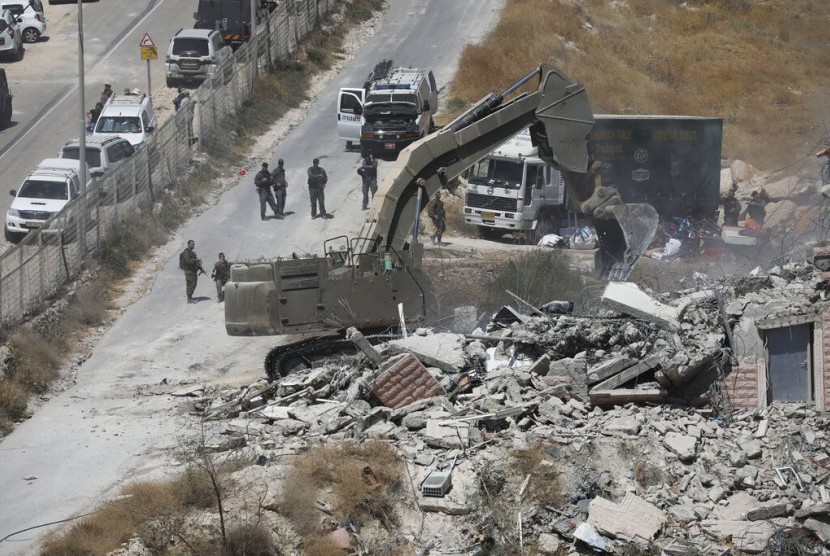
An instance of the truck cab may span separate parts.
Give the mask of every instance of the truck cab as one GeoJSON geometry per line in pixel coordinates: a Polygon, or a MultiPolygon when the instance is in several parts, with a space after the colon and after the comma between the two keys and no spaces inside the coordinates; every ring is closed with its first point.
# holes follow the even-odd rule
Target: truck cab
{"type": "Polygon", "coordinates": [[[566,205],[566,188],[560,172],[539,158],[537,150],[532,144],[529,131],[525,129],[468,169],[463,176],[466,186],[464,213],[465,221],[478,227],[484,236],[494,236],[509,232],[522,232],[535,241],[549,233],[556,233],[567,214],[566,205]]]}

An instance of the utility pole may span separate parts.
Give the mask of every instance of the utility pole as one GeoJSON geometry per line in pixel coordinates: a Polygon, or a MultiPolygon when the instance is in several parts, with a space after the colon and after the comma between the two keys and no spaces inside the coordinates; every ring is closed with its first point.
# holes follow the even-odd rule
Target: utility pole
{"type": "Polygon", "coordinates": [[[79,216],[75,224],[78,228],[76,232],[78,238],[79,256],[83,257],[86,252],[86,212],[88,204],[86,191],[87,187],[86,133],[85,90],[83,14],[82,0],[78,0],[78,36],[79,46],[78,50],[79,80],[80,121],[81,125],[79,139],[79,165],[80,201],[81,207],[79,216]]]}

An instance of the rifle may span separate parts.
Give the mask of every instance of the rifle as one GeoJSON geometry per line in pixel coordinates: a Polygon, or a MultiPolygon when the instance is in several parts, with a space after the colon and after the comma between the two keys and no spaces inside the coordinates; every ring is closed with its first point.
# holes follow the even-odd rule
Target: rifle
{"type": "Polygon", "coordinates": [[[200,275],[206,275],[206,272],[201,265],[197,267],[197,276],[200,275]]]}

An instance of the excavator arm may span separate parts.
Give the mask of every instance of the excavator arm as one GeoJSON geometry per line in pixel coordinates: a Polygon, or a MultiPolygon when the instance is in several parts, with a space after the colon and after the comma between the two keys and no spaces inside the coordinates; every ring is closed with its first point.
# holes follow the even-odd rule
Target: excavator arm
{"type": "Polygon", "coordinates": [[[549,65],[542,65],[502,93],[487,96],[453,122],[402,151],[379,189],[359,236],[361,241],[356,250],[365,253],[388,249],[402,250],[407,241],[420,208],[443,186],[523,129],[529,127],[532,140],[541,158],[561,171],[571,199],[575,201],[581,213],[593,217],[600,237],[601,273],[614,279],[625,279],[649,244],[657,227],[657,214],[651,205],[625,205],[615,188],[602,186],[598,173],[599,160],[589,167],[587,137],[594,125],[593,113],[584,87],[571,81],[567,76],[549,65]],[[504,102],[506,97],[536,76],[540,78],[538,89],[504,102]],[[419,177],[426,181],[420,204],[417,184],[419,177]]]}
{"type": "MultiPolygon", "coordinates": [[[[596,173],[597,162],[589,168],[587,137],[595,123],[585,89],[551,66],[542,65],[502,93],[487,96],[450,124],[405,148],[386,174],[357,238],[337,237],[324,243],[323,256],[233,264],[225,292],[225,328],[230,335],[266,335],[346,330],[349,326],[374,330],[423,319],[432,296],[429,281],[421,269],[422,245],[410,239],[414,224],[428,199],[455,177],[523,129],[530,127],[531,137],[543,159],[561,170],[571,197],[583,213],[593,217],[600,235],[603,273],[613,279],[625,279],[652,238],[657,226],[657,212],[649,205],[624,205],[615,189],[602,186],[596,173]],[[540,79],[536,90],[505,99],[536,76],[540,79]],[[421,178],[426,183],[421,189],[418,184],[421,178]]],[[[266,363],[271,375],[273,366],[266,363]]]]}

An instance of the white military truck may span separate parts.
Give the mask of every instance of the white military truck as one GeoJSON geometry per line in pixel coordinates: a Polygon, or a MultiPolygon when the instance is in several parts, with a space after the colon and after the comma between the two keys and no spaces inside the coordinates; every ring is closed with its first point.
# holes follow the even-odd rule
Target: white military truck
{"type": "Polygon", "coordinates": [[[465,221],[478,227],[480,233],[486,237],[495,237],[508,232],[518,232],[534,243],[548,233],[557,233],[568,217],[565,183],[559,171],[541,159],[531,141],[529,130],[524,129],[466,171],[462,180],[466,185],[465,205],[463,209],[465,221]]]}
{"type": "Polygon", "coordinates": [[[414,68],[394,67],[392,60],[384,60],[375,66],[362,88],[344,88],[339,91],[337,110],[337,126],[339,138],[346,141],[346,148],[350,149],[358,143],[362,151],[382,155],[396,156],[403,148],[434,130],[433,116],[437,109],[438,100],[436,82],[432,71],[414,68]]]}
{"type": "MultiPolygon", "coordinates": [[[[694,217],[716,221],[719,199],[722,119],[708,117],[663,115],[594,115],[595,124],[588,138],[588,152],[591,161],[598,161],[596,176],[603,186],[614,187],[626,203],[649,203],[666,222],[675,218],[694,217]]],[[[569,215],[566,191],[558,171],[540,159],[526,129],[467,170],[467,186],[464,216],[467,223],[476,225],[484,237],[519,231],[534,243],[546,234],[558,233],[569,215]]]]}

